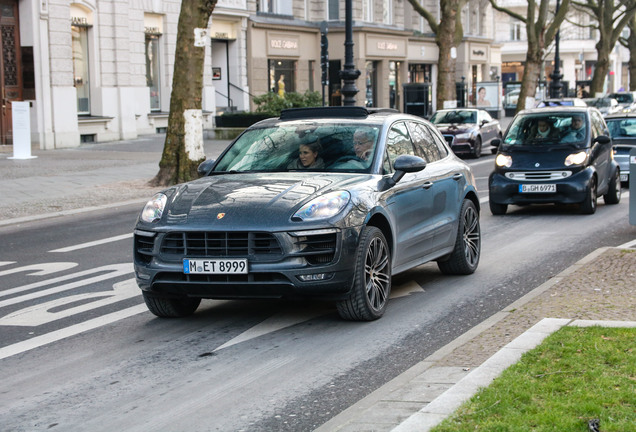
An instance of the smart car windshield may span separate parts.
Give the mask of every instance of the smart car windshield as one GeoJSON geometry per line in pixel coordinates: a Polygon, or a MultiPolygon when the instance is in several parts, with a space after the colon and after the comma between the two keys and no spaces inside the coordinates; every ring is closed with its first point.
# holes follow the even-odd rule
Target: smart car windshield
{"type": "Polygon", "coordinates": [[[324,171],[367,172],[371,164],[375,150],[379,130],[379,126],[347,123],[319,122],[290,122],[275,126],[251,129],[242,134],[220,158],[212,172],[243,172],[254,171],[283,172],[301,170],[324,171]]]}
{"type": "Polygon", "coordinates": [[[450,110],[448,111],[439,111],[435,113],[432,117],[430,121],[435,124],[477,124],[477,114],[475,111],[465,110],[450,110]]]}
{"type": "Polygon", "coordinates": [[[584,112],[572,112],[570,113],[559,113],[519,115],[514,119],[504,140],[504,145],[511,146],[557,146],[564,145],[580,147],[587,147],[587,127],[584,112]]]}

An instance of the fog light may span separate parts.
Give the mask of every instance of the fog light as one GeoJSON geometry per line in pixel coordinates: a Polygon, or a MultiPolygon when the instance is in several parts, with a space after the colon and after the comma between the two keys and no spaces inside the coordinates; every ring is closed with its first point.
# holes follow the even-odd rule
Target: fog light
{"type": "Polygon", "coordinates": [[[304,282],[315,281],[323,281],[331,278],[333,274],[334,273],[317,273],[319,274],[315,274],[299,275],[297,276],[300,280],[304,282]]]}

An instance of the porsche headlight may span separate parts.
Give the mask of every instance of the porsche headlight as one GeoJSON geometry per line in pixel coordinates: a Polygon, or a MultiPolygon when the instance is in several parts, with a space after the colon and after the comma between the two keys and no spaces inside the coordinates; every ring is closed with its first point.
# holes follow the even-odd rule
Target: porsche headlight
{"type": "Polygon", "coordinates": [[[581,151],[581,152],[574,153],[567,156],[564,162],[566,166],[576,165],[580,165],[584,163],[587,157],[587,153],[585,151],[581,151]]]}
{"type": "Polygon", "coordinates": [[[345,191],[341,191],[337,192],[332,192],[314,199],[303,205],[292,217],[301,219],[303,221],[312,221],[331,218],[343,210],[350,200],[350,194],[345,191]]]}
{"type": "Polygon", "coordinates": [[[508,155],[500,154],[496,157],[496,158],[495,162],[498,167],[504,167],[509,168],[512,164],[512,157],[508,155]]]}
{"type": "Polygon", "coordinates": [[[167,200],[167,196],[161,193],[157,193],[152,199],[148,201],[143,210],[141,214],[141,219],[142,221],[151,223],[160,220],[164,211],[167,200]]]}

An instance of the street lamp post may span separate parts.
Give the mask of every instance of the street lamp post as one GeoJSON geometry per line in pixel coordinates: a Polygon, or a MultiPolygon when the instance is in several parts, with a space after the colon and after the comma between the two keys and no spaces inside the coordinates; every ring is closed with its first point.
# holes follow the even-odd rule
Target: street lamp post
{"type": "Polygon", "coordinates": [[[355,82],[362,72],[358,71],[355,67],[353,56],[353,47],[352,14],[352,0],[345,0],[345,60],[344,69],[340,71],[339,75],[344,82],[341,92],[344,96],[344,106],[355,106],[355,96],[358,92],[355,82]]]}
{"type": "MultiPolygon", "coordinates": [[[[553,72],[550,76],[551,80],[550,89],[550,96],[553,98],[560,98],[562,95],[562,85],[561,79],[563,76],[560,72],[559,42],[560,38],[559,31],[558,29],[555,36],[555,48],[554,67],[553,72]]],[[[558,13],[560,5],[560,0],[556,0],[556,10],[555,14],[558,13]]]]}

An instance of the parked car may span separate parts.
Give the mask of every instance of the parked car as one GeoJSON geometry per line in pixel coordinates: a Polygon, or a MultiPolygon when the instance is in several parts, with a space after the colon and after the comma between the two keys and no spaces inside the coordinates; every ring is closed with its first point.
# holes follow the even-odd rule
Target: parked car
{"type": "Polygon", "coordinates": [[[609,94],[608,97],[616,99],[619,104],[622,108],[622,112],[631,112],[636,111],[636,92],[632,91],[623,91],[621,92],[617,92],[609,94]]]}
{"type": "Polygon", "coordinates": [[[582,100],[589,106],[597,108],[603,116],[605,116],[617,113],[622,112],[622,108],[616,99],[608,97],[603,97],[599,98],[586,98],[582,100]]]}
{"type": "Polygon", "coordinates": [[[193,314],[203,298],[227,299],[300,297],[334,300],[341,318],[349,320],[372,320],[383,316],[391,290],[391,276],[433,260],[445,274],[471,274],[476,270],[480,256],[481,236],[479,219],[480,207],[471,167],[453,154],[441,135],[429,121],[392,110],[376,110],[359,107],[329,107],[284,110],[279,118],[264,120],[246,129],[216,160],[206,160],[199,166],[200,179],[168,188],[154,196],[143,208],[134,230],[134,266],[137,281],[149,310],[159,317],[178,317],[193,314]]]}
{"type": "Polygon", "coordinates": [[[608,126],[613,142],[614,157],[620,168],[620,180],[623,185],[628,186],[629,182],[630,169],[629,156],[631,150],[636,147],[636,113],[626,113],[607,116],[605,120],[608,126]]]}
{"type": "Polygon", "coordinates": [[[554,107],[575,106],[584,107],[588,105],[582,99],[578,98],[552,98],[550,99],[545,99],[540,101],[536,103],[535,108],[547,107],[554,107]]]}
{"type": "Polygon", "coordinates": [[[513,119],[499,148],[495,161],[495,169],[489,178],[489,203],[491,212],[495,215],[504,215],[511,204],[532,204],[547,203],[578,204],[582,213],[591,214],[597,210],[597,196],[602,195],[606,204],[617,204],[621,199],[620,170],[612,155],[612,142],[608,128],[599,111],[594,108],[563,107],[534,109],[519,112],[513,119]]]}
{"type": "Polygon", "coordinates": [[[489,145],[493,139],[502,138],[502,131],[498,120],[492,118],[488,112],[478,109],[459,108],[457,109],[451,109],[439,110],[432,116],[430,120],[440,131],[455,154],[460,155],[471,155],[476,158],[480,157],[483,145],[489,145]]]}

